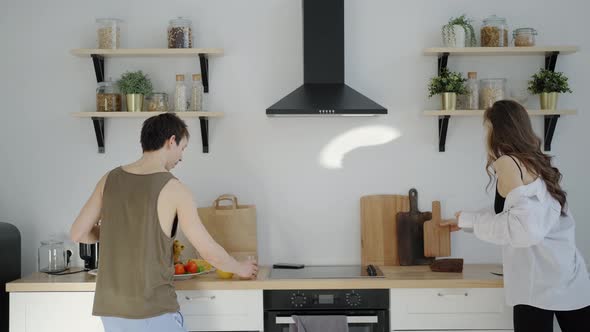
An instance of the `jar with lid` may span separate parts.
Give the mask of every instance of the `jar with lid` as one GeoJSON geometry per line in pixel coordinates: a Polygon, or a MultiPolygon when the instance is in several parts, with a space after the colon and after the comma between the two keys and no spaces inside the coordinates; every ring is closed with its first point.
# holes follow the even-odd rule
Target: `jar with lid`
{"type": "Polygon", "coordinates": [[[537,35],[537,31],[533,28],[520,28],[515,30],[514,30],[513,34],[514,46],[519,47],[530,47],[535,46],[535,36],[537,35]]]}
{"type": "Polygon", "coordinates": [[[479,106],[479,82],[477,79],[477,72],[468,72],[468,78],[466,84],[467,89],[467,93],[465,96],[465,109],[470,110],[477,110],[479,106]]]}
{"type": "Polygon", "coordinates": [[[188,110],[188,102],[189,104],[188,95],[188,90],[184,80],[184,75],[178,74],[176,77],[176,83],[174,101],[174,112],[183,112],[188,110]]]}
{"type": "Polygon", "coordinates": [[[146,97],[147,109],[148,112],[167,112],[168,110],[168,95],[167,93],[159,92],[155,92],[146,97]]]}
{"type": "Polygon", "coordinates": [[[192,77],[193,81],[191,89],[191,93],[190,110],[193,111],[199,112],[203,111],[203,87],[201,79],[201,74],[193,74],[192,77]]]}
{"type": "Polygon", "coordinates": [[[40,272],[51,273],[57,273],[65,271],[68,267],[70,257],[72,253],[68,250],[65,250],[63,242],[51,239],[46,241],[41,241],[41,245],[38,249],[38,267],[40,272]]]}
{"type": "Polygon", "coordinates": [[[122,111],[122,97],[118,90],[116,83],[110,81],[99,82],[96,91],[96,112],[118,112],[122,111]]]}
{"type": "Polygon", "coordinates": [[[493,79],[482,79],[480,82],[480,91],[479,96],[480,108],[485,110],[493,106],[493,104],[497,101],[506,99],[506,79],[502,78],[495,78],[493,79]]]}
{"type": "Polygon", "coordinates": [[[170,20],[168,30],[168,48],[193,48],[193,43],[192,24],[191,20],[186,18],[178,17],[179,18],[170,20]]]}
{"type": "Polygon", "coordinates": [[[483,20],[483,25],[481,29],[481,47],[508,47],[508,28],[505,17],[503,18],[493,15],[483,20]]]}
{"type": "Polygon", "coordinates": [[[100,18],[96,20],[97,26],[98,44],[98,48],[103,49],[116,49],[120,48],[121,32],[120,32],[123,21],[119,19],[113,18],[100,18]]]}

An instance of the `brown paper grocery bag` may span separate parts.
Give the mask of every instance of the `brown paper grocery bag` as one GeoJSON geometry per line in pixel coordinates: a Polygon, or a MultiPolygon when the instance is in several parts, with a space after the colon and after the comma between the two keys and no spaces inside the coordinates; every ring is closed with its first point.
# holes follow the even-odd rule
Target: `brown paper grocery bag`
{"type": "Polygon", "coordinates": [[[242,259],[246,256],[257,256],[257,239],[256,210],[255,205],[240,205],[236,196],[230,194],[226,194],[218,197],[210,207],[198,208],[198,213],[201,220],[204,225],[213,238],[229,253],[238,259],[242,259]],[[230,202],[221,206],[220,202],[230,202]]]}

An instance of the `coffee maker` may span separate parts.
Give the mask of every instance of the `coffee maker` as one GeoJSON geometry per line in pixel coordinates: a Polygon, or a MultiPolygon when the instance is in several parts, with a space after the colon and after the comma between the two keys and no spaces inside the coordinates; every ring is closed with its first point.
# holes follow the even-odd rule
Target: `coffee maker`
{"type": "Polygon", "coordinates": [[[84,260],[84,269],[89,270],[98,269],[99,253],[99,242],[92,244],[88,244],[80,243],[79,248],[79,254],[81,259],[84,260]]]}

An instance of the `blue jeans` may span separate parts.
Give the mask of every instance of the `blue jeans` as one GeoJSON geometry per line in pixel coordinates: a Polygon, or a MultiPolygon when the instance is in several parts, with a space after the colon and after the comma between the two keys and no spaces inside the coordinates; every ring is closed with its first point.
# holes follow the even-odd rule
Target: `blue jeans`
{"type": "Polygon", "coordinates": [[[168,313],[154,317],[142,319],[130,319],[115,317],[101,317],[105,332],[186,332],[183,326],[183,318],[180,312],[175,313],[168,313]]]}

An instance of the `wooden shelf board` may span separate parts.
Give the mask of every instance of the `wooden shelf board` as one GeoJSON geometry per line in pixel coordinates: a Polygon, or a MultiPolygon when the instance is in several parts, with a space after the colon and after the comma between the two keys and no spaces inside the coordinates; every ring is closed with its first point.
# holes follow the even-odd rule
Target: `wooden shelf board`
{"type": "MultiPolygon", "coordinates": [[[[450,111],[444,110],[427,110],[423,112],[425,116],[442,116],[446,115],[453,116],[483,116],[485,110],[454,110],[450,111]]],[[[557,115],[573,115],[577,114],[577,110],[568,109],[566,110],[527,110],[528,114],[532,116],[557,115]]]]}
{"type": "MultiPolygon", "coordinates": [[[[104,118],[147,118],[161,114],[165,112],[77,112],[72,114],[73,117],[89,118],[93,117],[104,118]]],[[[225,113],[219,112],[169,112],[177,115],[182,118],[188,118],[211,117],[223,117],[225,113]]]]}
{"type": "Polygon", "coordinates": [[[448,53],[451,55],[477,56],[478,55],[484,56],[517,55],[544,55],[551,52],[558,52],[562,55],[575,53],[579,50],[577,46],[535,46],[533,47],[475,47],[455,48],[437,47],[424,49],[424,55],[438,55],[444,53],[448,53]]]}
{"type": "Polygon", "coordinates": [[[81,57],[87,57],[93,54],[101,55],[107,57],[122,57],[127,56],[131,57],[134,56],[138,57],[145,56],[196,56],[201,54],[212,55],[222,55],[224,51],[219,48],[187,48],[179,49],[157,48],[131,48],[127,49],[74,49],[70,51],[73,55],[81,57]]]}

